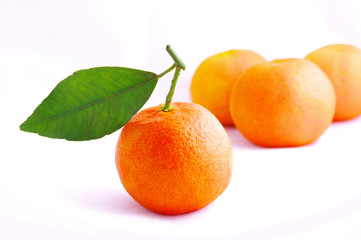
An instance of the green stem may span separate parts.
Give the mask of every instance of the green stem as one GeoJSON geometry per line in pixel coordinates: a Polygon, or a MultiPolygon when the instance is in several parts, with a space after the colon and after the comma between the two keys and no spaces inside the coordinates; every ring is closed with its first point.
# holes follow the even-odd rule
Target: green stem
{"type": "Polygon", "coordinates": [[[170,89],[166,98],[166,101],[163,107],[162,106],[162,111],[168,112],[169,111],[172,109],[170,105],[173,97],[175,88],[178,78],[180,74],[181,68],[177,66],[175,70],[174,77],[173,77],[170,89]]]}
{"type": "Polygon", "coordinates": [[[163,76],[171,71],[176,67],[176,63],[173,64],[173,65],[166,70],[160,74],[158,74],[158,78],[164,77],[163,76]]]}
{"type": "Polygon", "coordinates": [[[172,81],[171,86],[166,98],[166,101],[161,110],[167,112],[171,110],[172,109],[171,104],[170,106],[174,93],[174,92],[178,78],[182,69],[185,70],[185,65],[171,47],[170,45],[167,45],[166,49],[167,51],[171,56],[174,61],[174,64],[166,70],[157,76],[159,78],[163,77],[163,76],[171,71],[175,68],[175,72],[172,81]]]}

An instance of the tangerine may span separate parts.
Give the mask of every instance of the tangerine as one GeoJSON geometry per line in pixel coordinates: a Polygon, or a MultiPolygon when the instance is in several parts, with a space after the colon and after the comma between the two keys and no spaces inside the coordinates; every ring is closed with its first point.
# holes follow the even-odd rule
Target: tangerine
{"type": "Polygon", "coordinates": [[[197,68],[192,79],[190,89],[192,101],[201,105],[213,113],[223,125],[234,125],[229,108],[229,98],[233,84],[240,75],[248,68],[258,63],[266,61],[262,56],[255,52],[248,50],[235,50],[235,49],[213,55],[204,60],[197,68]]]}
{"type": "Polygon", "coordinates": [[[306,56],[306,59],[310,60],[319,66],[324,71],[331,81],[334,87],[336,94],[336,110],[334,118],[334,121],[342,121],[354,118],[361,114],[361,49],[351,45],[345,44],[333,44],[317,49],[306,56]]]}
{"type": "Polygon", "coordinates": [[[161,111],[162,106],[147,108],[137,113],[122,129],[116,148],[116,166],[123,186],[133,199],[146,208],[158,213],[170,215],[191,212],[206,206],[216,199],[226,188],[231,180],[232,168],[232,146],[226,131],[214,115],[200,105],[191,103],[181,103],[173,102],[171,111],[161,111]]]}
{"type": "Polygon", "coordinates": [[[232,90],[230,101],[230,110],[236,126],[243,135],[250,141],[258,145],[269,147],[285,147],[298,146],[308,144],[318,139],[328,127],[332,121],[335,110],[335,92],[329,79],[318,66],[306,59],[282,59],[258,64],[250,68],[237,80],[232,90]]]}

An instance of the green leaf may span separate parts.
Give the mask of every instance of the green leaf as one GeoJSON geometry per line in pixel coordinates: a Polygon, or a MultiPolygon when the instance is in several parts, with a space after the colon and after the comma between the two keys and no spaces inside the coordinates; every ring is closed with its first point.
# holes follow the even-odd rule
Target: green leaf
{"type": "Polygon", "coordinates": [[[118,67],[97,67],[76,72],[59,83],[35,110],[31,116],[20,126],[21,130],[29,132],[37,133],[42,136],[77,141],[84,140],[88,140],[100,138],[119,129],[127,123],[131,118],[145,103],[149,98],[155,87],[159,77],[154,73],[133,69],[118,67]]]}

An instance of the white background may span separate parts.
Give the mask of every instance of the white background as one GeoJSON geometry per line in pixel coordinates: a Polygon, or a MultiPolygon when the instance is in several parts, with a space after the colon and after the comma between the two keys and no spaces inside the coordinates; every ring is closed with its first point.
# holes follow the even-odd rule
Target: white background
{"type": "MultiPolygon", "coordinates": [[[[347,43],[361,47],[361,1],[282,1],[278,0],[228,1],[120,1],[112,0],[90,1],[71,0],[53,1],[0,0],[0,131],[2,140],[0,150],[0,239],[179,239],[316,240],[361,239],[361,118],[331,125],[315,144],[297,148],[266,149],[251,145],[235,128],[226,128],[234,147],[234,169],[231,183],[225,192],[208,207],[193,213],[177,216],[164,216],[153,213],[141,207],[129,197],[119,181],[114,162],[114,149],[120,131],[99,140],[83,142],[71,142],[50,139],[19,131],[19,126],[58,83],[76,70],[99,66],[120,66],[137,68],[160,73],[171,65],[172,61],[164,47],[170,43],[188,66],[181,74],[174,98],[177,101],[190,101],[189,88],[192,75],[200,62],[210,55],[231,49],[249,49],[259,53],[269,60],[290,57],[302,58],[308,53],[322,46],[333,43],[347,43]]],[[[163,102],[169,87],[171,75],[161,79],[146,106],[158,105],[163,102]]]]}

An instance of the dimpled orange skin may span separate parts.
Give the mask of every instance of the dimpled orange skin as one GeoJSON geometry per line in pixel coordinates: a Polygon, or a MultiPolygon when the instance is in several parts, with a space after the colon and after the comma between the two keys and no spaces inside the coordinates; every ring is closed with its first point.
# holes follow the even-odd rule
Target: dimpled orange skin
{"type": "Polygon", "coordinates": [[[333,84],[336,94],[336,112],[334,117],[334,121],[344,121],[355,117],[361,114],[361,49],[347,44],[332,44],[334,45],[329,45],[316,50],[306,56],[306,59],[313,61],[316,64],[326,73],[333,84]]]}
{"type": "Polygon", "coordinates": [[[136,114],[122,129],[116,148],[116,166],[122,183],[127,192],[141,205],[148,209],[158,213],[169,215],[181,214],[194,211],[206,206],[216,199],[226,188],[230,182],[232,171],[232,147],[229,137],[221,124],[210,112],[198,104],[188,103],[171,103],[172,110],[168,112],[162,111],[160,106],[145,109],[136,114]]]}
{"type": "Polygon", "coordinates": [[[231,95],[231,113],[236,126],[247,139],[255,144],[266,147],[290,147],[299,146],[311,143],[321,136],[331,123],[335,112],[335,94],[331,83],[327,77],[318,66],[305,59],[285,59],[259,64],[250,68],[238,79],[233,88],[231,95]]]}
{"type": "Polygon", "coordinates": [[[216,54],[208,58],[201,63],[196,70],[193,76],[190,89],[192,101],[201,105],[213,113],[223,125],[234,125],[229,109],[229,98],[233,84],[239,76],[249,67],[262,62],[266,61],[261,55],[249,50],[230,50],[228,51],[216,54]]]}

